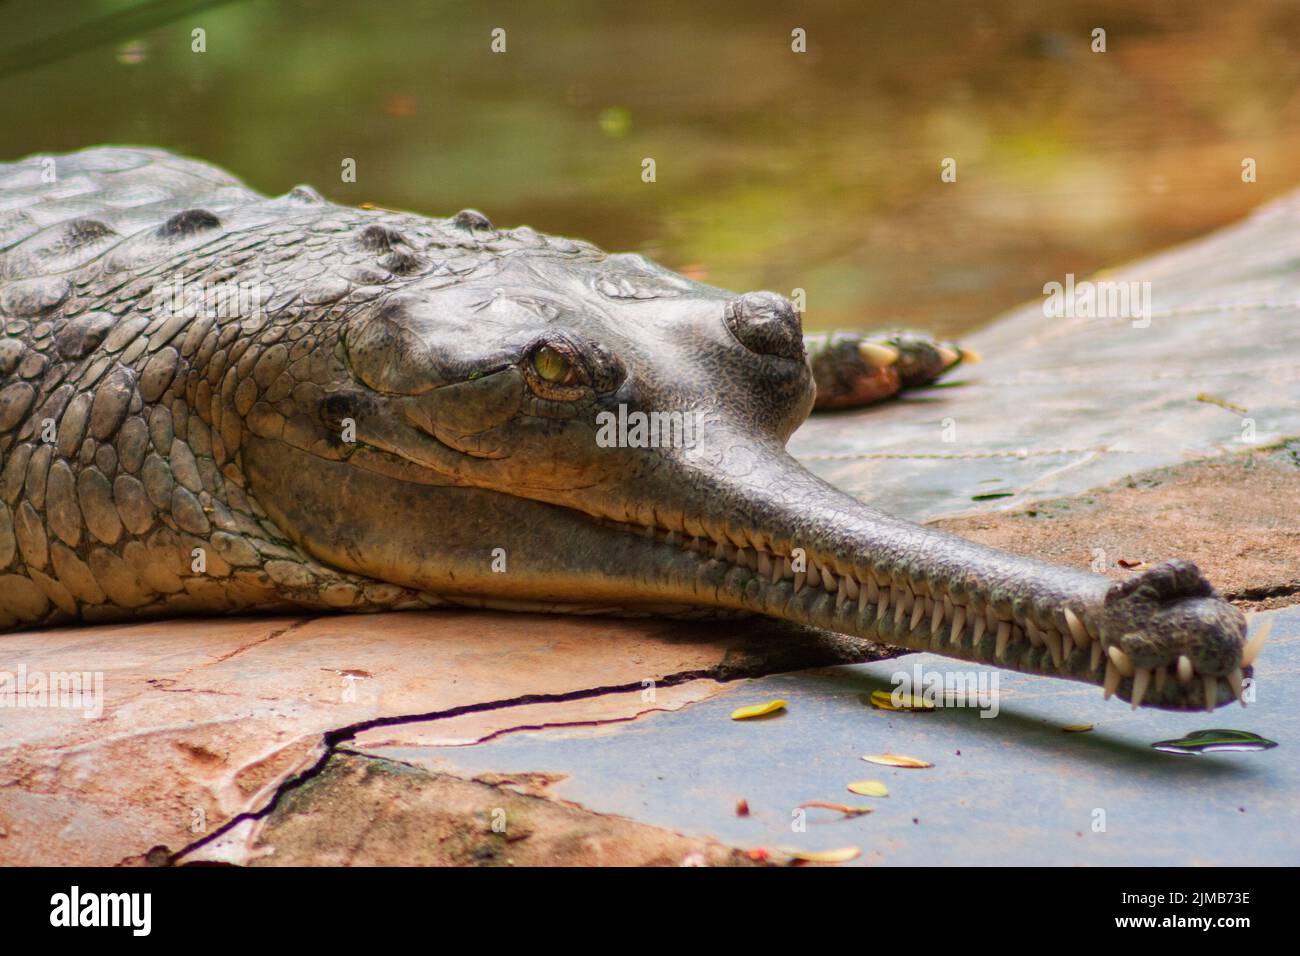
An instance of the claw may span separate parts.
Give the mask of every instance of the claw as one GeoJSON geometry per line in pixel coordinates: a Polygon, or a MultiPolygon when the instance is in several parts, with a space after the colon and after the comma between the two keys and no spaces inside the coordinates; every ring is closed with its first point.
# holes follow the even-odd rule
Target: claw
{"type": "Polygon", "coordinates": [[[894,364],[898,360],[899,354],[898,350],[890,346],[864,341],[857,344],[858,352],[868,364],[877,367],[887,367],[894,364]]]}

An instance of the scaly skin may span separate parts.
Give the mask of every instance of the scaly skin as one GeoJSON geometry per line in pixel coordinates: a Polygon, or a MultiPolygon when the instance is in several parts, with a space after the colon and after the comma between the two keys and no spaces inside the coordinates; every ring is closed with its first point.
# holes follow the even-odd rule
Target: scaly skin
{"type": "Polygon", "coordinates": [[[689,281],[645,260],[523,230],[500,231],[472,210],[447,220],[328,204],[306,187],[266,200],[214,168],[152,150],[100,149],[0,166],[0,375],[0,628],[294,607],[370,610],[446,604],[569,611],[706,615],[758,613],[1021,671],[1099,683],[1123,697],[1172,710],[1214,705],[1235,697],[1243,675],[1244,618],[1187,563],[1168,562],[1117,586],[1098,576],[1020,558],[879,513],[809,474],[783,446],[814,405],[816,373],[823,407],[859,403],[935,377],[962,353],[915,337],[815,339],[810,365],[796,312],[774,293],[735,294],[689,281]],[[623,411],[699,413],[702,422],[688,447],[605,447],[597,415],[623,411]],[[192,289],[212,297],[243,288],[206,311],[185,307],[192,289]]]}

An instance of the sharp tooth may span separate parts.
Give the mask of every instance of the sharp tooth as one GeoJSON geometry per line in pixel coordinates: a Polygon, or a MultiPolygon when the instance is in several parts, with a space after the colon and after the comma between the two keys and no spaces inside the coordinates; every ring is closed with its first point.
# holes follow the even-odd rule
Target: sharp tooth
{"type": "Polygon", "coordinates": [[[1095,671],[1098,667],[1101,661],[1103,653],[1103,649],[1100,642],[1092,645],[1090,663],[1090,671],[1095,671]]]}
{"type": "MultiPolygon", "coordinates": [[[[841,583],[836,592],[836,606],[837,612],[849,599],[848,589],[841,583]]],[[[846,582],[849,578],[840,578],[841,582],[846,582]]]]}
{"type": "Polygon", "coordinates": [[[782,578],[792,578],[794,574],[791,558],[787,555],[782,557],[782,578]]]}
{"type": "Polygon", "coordinates": [[[1132,677],[1135,673],[1135,667],[1130,657],[1121,648],[1116,645],[1112,645],[1108,650],[1108,656],[1124,677],[1132,677]]]}
{"type": "Polygon", "coordinates": [[[1212,712],[1217,704],[1217,677],[1208,674],[1203,676],[1203,682],[1205,701],[1205,705],[1207,712],[1212,712]]]}
{"type": "Polygon", "coordinates": [[[741,566],[751,570],[755,569],[757,565],[757,558],[754,550],[747,548],[740,548],[737,553],[737,561],[741,566]]]}
{"type": "Polygon", "coordinates": [[[959,643],[964,629],[965,623],[966,609],[964,605],[956,605],[950,633],[950,644],[955,645],[959,643]]]}
{"type": "Polygon", "coordinates": [[[1121,680],[1121,676],[1120,672],[1113,662],[1108,660],[1106,670],[1103,686],[1103,692],[1104,699],[1109,699],[1117,690],[1121,680]]]}
{"type": "Polygon", "coordinates": [[[927,601],[918,598],[914,601],[909,630],[914,632],[925,615],[927,605],[927,601]]]}
{"type": "Polygon", "coordinates": [[[995,658],[1002,661],[1010,638],[1011,630],[1011,626],[1009,622],[998,622],[995,650],[995,658]]]}
{"type": "Polygon", "coordinates": [[[841,579],[841,590],[846,591],[849,599],[856,601],[858,598],[860,590],[857,580],[851,575],[846,574],[841,579]]]}
{"type": "Polygon", "coordinates": [[[1061,648],[1063,657],[1068,659],[1074,647],[1070,633],[1067,631],[1063,632],[1059,632],[1061,637],[1061,648]]]}
{"type": "Polygon", "coordinates": [[[1136,669],[1133,680],[1133,685],[1131,697],[1131,706],[1133,710],[1138,709],[1146,692],[1151,675],[1151,668],[1140,667],[1136,669]]]}
{"type": "Polygon", "coordinates": [[[944,619],[944,607],[942,601],[936,600],[933,603],[933,609],[931,617],[931,637],[938,635],[944,619]]]}
{"type": "Polygon", "coordinates": [[[783,561],[774,556],[771,564],[770,581],[774,584],[784,579],[786,575],[785,566],[783,561]]]}
{"type": "Polygon", "coordinates": [[[721,560],[727,557],[727,546],[721,542],[717,542],[713,551],[713,558],[721,560]]]}
{"type": "Polygon", "coordinates": [[[1041,648],[1044,646],[1043,633],[1035,626],[1027,626],[1025,631],[1031,644],[1034,648],[1041,648]]]}
{"type": "Polygon", "coordinates": [[[681,536],[677,531],[669,531],[665,538],[666,542],[673,545],[680,546],[681,536]]]}
{"type": "Polygon", "coordinates": [[[803,572],[795,572],[794,577],[794,593],[797,594],[804,588],[806,581],[806,574],[803,572]]]}
{"type": "Polygon", "coordinates": [[[1070,632],[1075,643],[1080,647],[1088,646],[1089,638],[1087,631],[1079,617],[1067,606],[1064,610],[1064,616],[1070,632]]]}
{"type": "Polygon", "coordinates": [[[1224,676],[1232,690],[1235,698],[1245,707],[1246,705],[1243,695],[1243,690],[1242,683],[1243,677],[1241,669],[1238,668],[1224,676]]]}
{"type": "Polygon", "coordinates": [[[1063,659],[1060,634],[1053,629],[1050,628],[1042,632],[1042,637],[1044,642],[1047,646],[1052,657],[1055,667],[1059,670],[1061,667],[1063,659]]]}
{"type": "Polygon", "coordinates": [[[642,532],[645,537],[652,539],[655,537],[657,529],[652,525],[644,526],[643,532],[642,532]]]}
{"type": "Polygon", "coordinates": [[[807,563],[806,579],[809,586],[814,588],[821,586],[821,578],[818,567],[815,562],[809,559],[807,563]]]}
{"type": "Polygon", "coordinates": [[[864,581],[863,586],[859,587],[858,604],[859,615],[865,613],[871,602],[869,592],[864,581]]]}
{"type": "Polygon", "coordinates": [[[877,603],[879,596],[879,588],[873,574],[868,573],[863,582],[866,589],[868,603],[873,604],[877,603]]]}
{"type": "Polygon", "coordinates": [[[1270,619],[1263,622],[1255,632],[1248,640],[1243,649],[1241,663],[1243,667],[1252,666],[1268,636],[1272,621],[1270,619]]]}
{"type": "Polygon", "coordinates": [[[973,635],[971,647],[973,649],[978,646],[984,634],[986,627],[986,621],[984,615],[976,613],[974,617],[973,635]]]}
{"type": "Polygon", "coordinates": [[[1155,669],[1154,676],[1154,685],[1157,696],[1162,695],[1164,687],[1168,678],[1168,667],[1163,665],[1155,669]]]}
{"type": "Polygon", "coordinates": [[[1189,658],[1185,655],[1180,655],[1177,662],[1177,678],[1180,683],[1185,685],[1191,682],[1194,675],[1194,668],[1189,658]]]}
{"type": "Polygon", "coordinates": [[[879,592],[878,613],[877,621],[882,619],[889,608],[892,588],[881,587],[879,592]]]}
{"type": "Polygon", "coordinates": [[[895,608],[894,623],[896,628],[900,625],[903,618],[911,608],[912,600],[911,592],[905,588],[899,587],[895,587],[894,592],[894,604],[895,608]]]}
{"type": "Polygon", "coordinates": [[[760,575],[766,578],[770,576],[772,572],[772,562],[767,552],[763,551],[759,551],[757,557],[757,570],[760,575]]]}
{"type": "Polygon", "coordinates": [[[839,591],[838,579],[836,575],[823,568],[821,572],[822,581],[822,585],[828,593],[834,594],[839,591]]]}

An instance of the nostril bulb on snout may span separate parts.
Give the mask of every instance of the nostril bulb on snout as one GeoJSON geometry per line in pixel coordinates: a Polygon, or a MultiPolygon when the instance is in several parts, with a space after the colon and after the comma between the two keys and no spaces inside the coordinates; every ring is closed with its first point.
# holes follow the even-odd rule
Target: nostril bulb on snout
{"type": "Polygon", "coordinates": [[[726,308],[726,322],[734,337],[749,350],[761,355],[771,355],[801,361],[804,357],[803,338],[800,317],[789,300],[775,293],[763,291],[748,293],[730,301],[726,308]]]}

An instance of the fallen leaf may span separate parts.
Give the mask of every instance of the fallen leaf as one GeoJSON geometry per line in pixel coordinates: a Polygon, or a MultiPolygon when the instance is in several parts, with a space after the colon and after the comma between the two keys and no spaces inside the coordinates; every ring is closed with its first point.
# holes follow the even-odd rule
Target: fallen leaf
{"type": "Polygon", "coordinates": [[[1127,569],[1133,569],[1141,566],[1145,563],[1140,560],[1131,560],[1120,558],[1122,559],[1117,559],[1117,564],[1121,567],[1127,569]]]}
{"type": "Polygon", "coordinates": [[[856,847],[843,847],[830,850],[818,851],[791,850],[790,855],[793,859],[803,862],[828,863],[840,863],[850,861],[857,858],[860,854],[860,849],[856,847]]]}
{"type": "Polygon", "coordinates": [[[869,698],[869,704],[879,709],[896,712],[926,712],[935,710],[935,704],[916,695],[906,694],[899,694],[899,699],[897,705],[894,700],[894,694],[890,691],[878,690],[872,692],[869,698]]]}
{"type": "Polygon", "coordinates": [[[731,720],[738,720],[750,719],[768,715],[783,710],[786,706],[786,701],[782,699],[776,699],[765,703],[738,708],[731,713],[731,720]]]}
{"type": "Polygon", "coordinates": [[[847,789],[851,792],[863,796],[882,797],[886,797],[890,794],[887,787],[883,782],[872,780],[862,780],[853,782],[847,785],[847,789]]]}
{"type": "MultiPolygon", "coordinates": [[[[800,808],[816,808],[832,810],[851,816],[861,815],[873,812],[874,808],[868,807],[858,807],[823,801],[809,801],[799,805],[800,808]]],[[[884,796],[885,794],[867,794],[884,796]]]]}
{"type": "Polygon", "coordinates": [[[868,762],[880,765],[901,768],[926,768],[933,767],[932,763],[914,757],[892,754],[874,754],[872,755],[864,755],[861,759],[868,762]]]}
{"type": "Polygon", "coordinates": [[[1077,733],[1088,732],[1094,729],[1094,724],[1074,724],[1064,726],[1060,729],[1064,732],[1069,733],[1077,733]]]}

